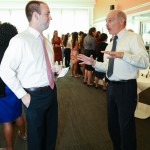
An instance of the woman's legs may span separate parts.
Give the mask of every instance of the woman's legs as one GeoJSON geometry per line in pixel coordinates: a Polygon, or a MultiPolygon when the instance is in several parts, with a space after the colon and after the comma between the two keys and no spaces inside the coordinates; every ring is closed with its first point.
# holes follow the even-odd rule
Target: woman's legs
{"type": "Polygon", "coordinates": [[[85,64],[82,64],[82,72],[84,78],[85,75],[85,64]]]}
{"type": "Polygon", "coordinates": [[[77,72],[78,67],[78,63],[75,63],[74,66],[74,73],[75,77],[79,77],[79,76],[77,72]]]}
{"type": "Polygon", "coordinates": [[[103,84],[103,90],[106,90],[106,84],[105,79],[102,80],[103,84]]]}
{"type": "Polygon", "coordinates": [[[93,72],[88,70],[88,74],[87,72],[88,77],[87,84],[90,85],[91,85],[92,73],[93,72]]]}
{"type": "Polygon", "coordinates": [[[21,116],[16,119],[16,124],[18,128],[19,132],[19,135],[21,138],[25,138],[26,137],[25,126],[25,122],[23,116],[21,116]]]}
{"type": "MultiPolygon", "coordinates": [[[[12,140],[13,136],[13,127],[12,122],[7,122],[3,124],[3,132],[6,143],[6,150],[13,150],[13,144],[12,140]]],[[[18,117],[16,120],[16,124],[19,130],[19,134],[21,138],[25,140],[26,135],[25,130],[25,122],[23,117],[21,116],[22,117],[18,117]]]]}
{"type": "Polygon", "coordinates": [[[95,76],[95,86],[97,89],[98,85],[99,78],[95,76]]]}
{"type": "Polygon", "coordinates": [[[12,140],[13,132],[13,127],[11,122],[7,122],[3,124],[3,132],[6,144],[6,150],[13,150],[13,144],[12,140]]]}
{"type": "Polygon", "coordinates": [[[72,64],[71,71],[71,76],[74,77],[74,64],[72,64]]]}
{"type": "Polygon", "coordinates": [[[89,70],[85,69],[84,80],[83,82],[86,83],[87,81],[88,75],[88,71],[89,70]]]}

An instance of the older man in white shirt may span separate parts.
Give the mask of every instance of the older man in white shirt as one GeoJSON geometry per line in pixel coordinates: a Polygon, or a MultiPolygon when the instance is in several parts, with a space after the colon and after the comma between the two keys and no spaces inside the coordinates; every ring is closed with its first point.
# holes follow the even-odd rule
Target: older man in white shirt
{"type": "Polygon", "coordinates": [[[79,55],[78,59],[83,61],[81,64],[85,63],[91,65],[98,71],[102,72],[106,72],[107,80],[108,84],[107,85],[107,104],[108,124],[108,128],[113,144],[114,150],[137,150],[136,141],[136,133],[134,113],[136,108],[137,102],[137,84],[136,79],[138,76],[138,70],[142,68],[143,69],[147,68],[149,64],[149,58],[144,45],[142,38],[136,33],[130,32],[125,29],[126,25],[126,17],[125,13],[119,10],[112,10],[108,15],[106,19],[106,26],[110,34],[114,35],[114,40],[107,46],[105,51],[103,51],[104,55],[104,61],[103,63],[95,61],[92,57],[87,57],[83,55],[79,55]]]}

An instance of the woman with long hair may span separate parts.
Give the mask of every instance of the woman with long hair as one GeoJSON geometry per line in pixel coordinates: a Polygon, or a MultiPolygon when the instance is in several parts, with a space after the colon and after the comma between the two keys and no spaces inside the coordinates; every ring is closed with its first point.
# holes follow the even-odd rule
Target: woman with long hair
{"type": "Polygon", "coordinates": [[[65,62],[65,67],[70,67],[70,53],[71,51],[70,46],[71,42],[70,39],[70,35],[71,34],[67,33],[64,38],[63,44],[64,46],[65,62]]]}
{"type": "Polygon", "coordinates": [[[75,77],[77,77],[75,78],[80,77],[77,72],[78,62],[77,55],[78,57],[79,51],[78,52],[79,48],[78,35],[78,34],[79,33],[75,32],[72,34],[71,49],[71,61],[72,65],[71,69],[72,71],[72,75],[70,76],[75,77]]]}
{"type": "MultiPolygon", "coordinates": [[[[88,34],[84,39],[84,44],[83,42],[84,48],[84,54],[89,57],[91,56],[92,57],[96,56],[95,55],[95,47],[96,43],[95,38],[94,38],[97,32],[96,33],[96,29],[97,28],[93,27],[91,29],[90,27],[88,34]]],[[[85,71],[84,80],[83,82],[89,86],[92,86],[93,84],[91,80],[92,80],[92,73],[94,70],[94,68],[90,65],[85,65],[85,71]]]]}
{"type": "MultiPolygon", "coordinates": [[[[103,62],[103,56],[104,54],[100,52],[105,50],[107,45],[108,45],[106,42],[108,38],[107,34],[103,33],[100,35],[99,43],[96,45],[95,51],[96,49],[96,57],[97,61],[102,62],[103,62]]],[[[105,76],[106,74],[107,73],[99,72],[95,70],[95,87],[98,88],[99,87],[98,84],[100,78],[102,81],[103,86],[103,90],[106,90],[105,76]]]]}

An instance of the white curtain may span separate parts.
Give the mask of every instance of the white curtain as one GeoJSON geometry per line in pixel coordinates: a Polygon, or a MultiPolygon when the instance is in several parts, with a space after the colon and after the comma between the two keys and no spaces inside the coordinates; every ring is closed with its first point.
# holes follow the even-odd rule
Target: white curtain
{"type": "MultiPolygon", "coordinates": [[[[55,8],[50,10],[51,12],[52,20],[51,20],[49,28],[43,33],[50,39],[52,38],[54,29],[55,30],[58,30],[59,36],[63,35],[61,34],[71,33],[76,31],[77,32],[81,31],[88,32],[89,28],[89,13],[88,8],[76,8],[78,9],[72,8],[73,9],[65,8],[59,9],[61,8],[55,8]]],[[[6,9],[4,10],[0,10],[0,20],[2,23],[5,22],[9,22],[16,26],[18,30],[18,32],[20,32],[24,30],[28,27],[28,22],[25,15],[25,11],[21,9],[14,9],[8,10],[10,9],[6,9]]]]}
{"type": "Polygon", "coordinates": [[[62,34],[71,33],[76,31],[77,32],[82,31],[87,32],[89,29],[89,20],[88,9],[53,9],[52,11],[51,9],[51,13],[52,19],[49,28],[46,32],[45,30],[45,34],[47,34],[50,39],[52,38],[54,29],[55,30],[58,30],[58,33],[60,37],[62,34]]]}

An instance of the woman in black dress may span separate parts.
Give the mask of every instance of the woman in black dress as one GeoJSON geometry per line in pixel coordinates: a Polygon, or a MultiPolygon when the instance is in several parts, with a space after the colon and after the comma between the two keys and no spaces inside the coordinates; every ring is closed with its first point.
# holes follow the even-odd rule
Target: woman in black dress
{"type": "MultiPolygon", "coordinates": [[[[96,43],[95,38],[94,38],[97,32],[96,33],[96,29],[97,28],[93,27],[89,29],[89,33],[87,35],[84,39],[84,44],[83,42],[84,50],[84,54],[89,57],[91,56],[91,57],[93,56],[94,58],[95,53],[95,49],[96,43]]],[[[94,70],[94,68],[90,65],[85,65],[85,70],[84,81],[83,81],[86,85],[86,82],[88,86],[92,86],[93,84],[91,80],[92,80],[92,74],[94,70]]]]}
{"type": "MultiPolygon", "coordinates": [[[[96,57],[97,61],[102,62],[103,62],[103,53],[100,52],[105,50],[107,45],[108,45],[106,42],[108,38],[107,34],[103,33],[100,35],[100,41],[96,46],[95,51],[96,49],[96,57]]],[[[101,79],[103,83],[103,90],[106,90],[106,86],[105,79],[104,78],[106,73],[100,72],[95,71],[95,87],[98,88],[98,83],[100,78],[101,79]]]]}

